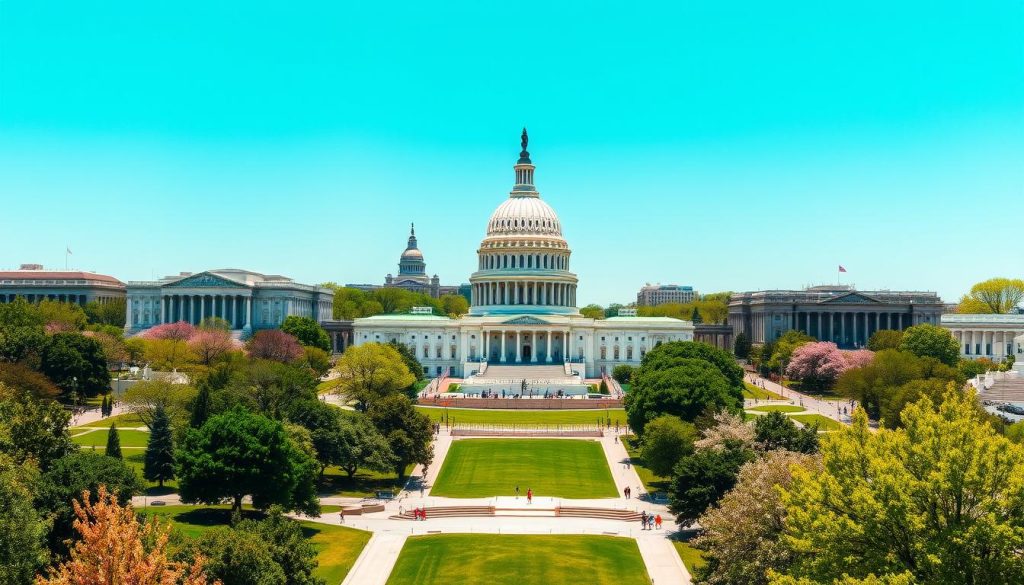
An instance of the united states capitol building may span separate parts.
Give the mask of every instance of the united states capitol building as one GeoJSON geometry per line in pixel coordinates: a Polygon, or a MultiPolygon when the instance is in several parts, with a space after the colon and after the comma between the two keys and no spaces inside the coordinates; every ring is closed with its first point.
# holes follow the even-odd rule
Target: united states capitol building
{"type": "Polygon", "coordinates": [[[620,364],[638,365],[648,350],[663,342],[693,339],[693,323],[666,317],[636,317],[634,311],[600,321],[582,316],[577,307],[577,276],[571,270],[571,250],[563,235],[559,217],[534,188],[534,167],[527,149],[527,135],[524,129],[520,157],[514,166],[515,184],[508,198],[497,207],[487,223],[486,235],[477,250],[478,268],[471,276],[471,306],[468,316],[456,319],[414,310],[412,314],[374,316],[354,320],[354,344],[396,341],[412,348],[429,376],[448,372],[455,377],[494,378],[522,376],[524,371],[543,377],[594,378],[620,364]]]}

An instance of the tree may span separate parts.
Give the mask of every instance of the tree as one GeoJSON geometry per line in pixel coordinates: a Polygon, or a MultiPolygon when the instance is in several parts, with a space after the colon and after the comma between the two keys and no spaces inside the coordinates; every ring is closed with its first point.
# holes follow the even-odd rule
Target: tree
{"type": "Polygon", "coordinates": [[[238,524],[236,529],[252,531],[261,536],[264,541],[270,544],[272,558],[282,569],[286,577],[286,585],[324,585],[324,581],[314,575],[317,565],[317,549],[305,535],[299,524],[283,516],[278,509],[272,508],[267,518],[259,522],[246,520],[238,524]]]}
{"type": "Polygon", "coordinates": [[[628,384],[631,382],[632,376],[635,370],[633,366],[626,364],[619,364],[614,367],[612,371],[612,378],[621,384],[628,384]]]}
{"type": "Polygon", "coordinates": [[[202,327],[195,332],[187,342],[190,350],[200,363],[207,366],[211,365],[236,347],[235,342],[228,331],[217,328],[202,327]]]}
{"type": "Polygon", "coordinates": [[[329,372],[332,364],[329,353],[316,347],[303,346],[304,354],[304,363],[318,379],[329,372]]]}
{"type": "Polygon", "coordinates": [[[765,415],[756,417],[754,424],[754,438],[760,448],[766,451],[783,450],[809,454],[818,452],[819,443],[817,422],[798,429],[790,418],[777,411],[772,411],[765,415]]]}
{"type": "Polygon", "coordinates": [[[647,422],[663,414],[675,415],[688,422],[692,422],[707,409],[738,409],[742,402],[743,374],[731,354],[706,344],[693,342],[669,342],[656,347],[647,353],[640,367],[634,372],[630,391],[625,397],[625,407],[630,427],[641,437],[647,422]]]}
{"type": "Polygon", "coordinates": [[[798,330],[788,330],[781,335],[772,345],[772,351],[766,359],[768,369],[780,371],[789,363],[794,351],[801,346],[818,340],[798,330]]]}
{"type": "Polygon", "coordinates": [[[359,468],[379,472],[394,470],[399,462],[388,441],[377,429],[367,416],[357,413],[342,414],[340,418],[340,429],[336,464],[351,478],[359,468]]]}
{"type": "Polygon", "coordinates": [[[695,325],[702,324],[703,320],[699,311],[695,305],[690,316],[690,321],[695,325]]]}
{"type": "Polygon", "coordinates": [[[267,542],[258,532],[251,530],[240,530],[232,527],[218,526],[203,532],[191,545],[192,554],[207,559],[204,570],[207,575],[218,582],[230,585],[284,585],[288,582],[284,569],[273,559],[271,543],[267,542]]]}
{"type": "Polygon", "coordinates": [[[102,303],[95,301],[90,301],[85,304],[83,308],[87,318],[90,324],[101,325],[107,325],[119,328],[125,327],[126,313],[126,299],[109,299],[102,303]]]}
{"type": "Polygon", "coordinates": [[[301,359],[304,355],[301,344],[294,336],[277,329],[269,329],[256,332],[249,340],[246,345],[249,354],[252,359],[262,359],[275,361],[283,363],[291,363],[301,359]]]}
{"type": "Polygon", "coordinates": [[[302,483],[315,481],[315,474],[311,479],[305,472],[306,468],[315,468],[315,463],[289,440],[281,423],[260,415],[248,413],[239,407],[222,414],[212,417],[199,429],[189,429],[176,453],[176,473],[182,500],[189,503],[215,504],[226,498],[232,499],[232,511],[240,510],[243,497],[251,495],[254,508],[263,509],[276,504],[287,510],[295,510],[314,515],[318,514],[319,506],[315,499],[297,498],[296,494],[305,494],[314,492],[312,487],[302,483]]]}
{"type": "Polygon", "coordinates": [[[441,301],[444,313],[449,316],[459,317],[466,314],[469,309],[469,304],[466,298],[461,295],[455,294],[450,294],[448,295],[442,295],[439,300],[441,301]]]}
{"type": "Polygon", "coordinates": [[[61,331],[81,331],[85,326],[87,322],[86,314],[80,306],[74,303],[68,303],[54,300],[44,299],[38,303],[38,311],[44,323],[48,326],[61,331]]]}
{"type": "Polygon", "coordinates": [[[183,321],[168,323],[156,325],[146,330],[141,336],[146,339],[155,340],[174,340],[183,342],[187,342],[195,333],[196,329],[192,324],[183,321]]]}
{"type": "Polygon", "coordinates": [[[110,376],[108,372],[106,358],[99,343],[78,333],[58,333],[52,336],[44,348],[41,357],[41,372],[56,383],[66,393],[76,392],[90,396],[107,391],[110,383],[110,376]]]}
{"type": "Polygon", "coordinates": [[[899,349],[910,352],[920,357],[932,357],[949,366],[956,366],[959,359],[960,351],[959,344],[949,330],[927,323],[911,327],[905,330],[899,349]]]}
{"type": "Polygon", "coordinates": [[[226,319],[219,317],[210,316],[202,319],[199,324],[197,330],[215,330],[227,332],[230,332],[232,328],[231,323],[226,319]]]}
{"type": "Polygon", "coordinates": [[[786,368],[786,376],[800,381],[803,388],[810,390],[824,390],[830,388],[835,381],[849,366],[848,362],[835,343],[829,342],[811,342],[800,346],[795,349],[786,368]]]}
{"type": "Polygon", "coordinates": [[[883,329],[878,330],[871,334],[867,343],[867,349],[877,352],[886,349],[897,349],[902,341],[903,336],[903,332],[898,330],[883,329]]]}
{"type": "Polygon", "coordinates": [[[85,491],[94,495],[91,502],[95,503],[100,486],[105,486],[121,505],[127,504],[134,495],[142,491],[143,485],[133,469],[121,459],[88,452],[78,452],[58,459],[42,476],[35,497],[35,508],[51,517],[53,523],[48,538],[50,551],[58,555],[63,555],[67,549],[65,542],[74,536],[73,523],[76,516],[71,503],[85,491]]]}
{"type": "Polygon", "coordinates": [[[395,472],[401,478],[405,476],[405,468],[411,464],[429,465],[434,455],[430,446],[433,435],[432,426],[429,417],[415,410],[412,402],[408,397],[398,394],[392,394],[373,401],[368,411],[369,418],[388,443],[395,458],[395,472]]]}
{"type": "Polygon", "coordinates": [[[70,558],[53,568],[47,578],[39,577],[36,585],[108,585],[114,583],[130,585],[206,585],[207,579],[203,572],[203,558],[197,558],[190,566],[170,560],[167,550],[170,527],[161,528],[154,520],[143,524],[138,522],[131,507],[120,502],[118,497],[101,486],[96,492],[85,491],[81,495],[81,502],[74,500],[75,529],[79,536],[70,552],[70,558]]]}
{"type": "Polygon", "coordinates": [[[116,422],[109,427],[105,449],[105,455],[109,457],[113,457],[117,459],[123,459],[119,438],[119,434],[117,430],[116,422]]]}
{"type": "Polygon", "coordinates": [[[601,319],[605,319],[605,309],[599,305],[595,304],[590,304],[581,308],[580,312],[583,317],[587,318],[600,320],[601,319]]]}
{"type": "Polygon", "coordinates": [[[692,424],[684,422],[675,416],[663,415],[649,422],[646,426],[640,454],[644,462],[644,466],[651,470],[654,474],[667,477],[671,475],[673,469],[682,457],[692,454],[697,436],[696,428],[692,424]]]}
{"type": "Polygon", "coordinates": [[[751,354],[752,345],[748,336],[745,333],[741,332],[736,335],[734,342],[734,355],[740,359],[748,359],[751,354]]]}
{"type": "Polygon", "coordinates": [[[331,349],[330,339],[326,331],[314,319],[293,315],[286,317],[280,328],[284,332],[294,336],[303,346],[316,347],[328,353],[331,349]]]}
{"type": "Polygon", "coordinates": [[[897,425],[898,417],[894,416],[906,403],[907,394],[898,390],[913,380],[920,380],[932,378],[940,381],[942,386],[950,382],[962,383],[959,372],[931,357],[921,358],[907,351],[891,350],[882,350],[876,354],[871,363],[863,367],[849,369],[841,375],[836,384],[836,390],[839,394],[857,400],[871,418],[877,420],[884,417],[887,425],[897,425]]]}
{"type": "Polygon", "coordinates": [[[789,566],[792,556],[783,538],[785,510],[778,487],[789,487],[792,478],[791,469],[796,466],[813,471],[821,467],[814,456],[783,451],[771,451],[761,458],[744,464],[740,469],[735,487],[725,494],[718,506],[711,508],[699,518],[702,534],[693,542],[693,546],[704,551],[705,567],[699,572],[700,582],[710,585],[764,585],[768,583],[767,570],[785,570],[789,566]]]}
{"type": "Polygon", "coordinates": [[[53,462],[78,449],[69,436],[68,427],[71,414],[54,401],[36,399],[27,391],[9,388],[0,382],[0,452],[7,454],[18,464],[34,461],[42,471],[48,470],[53,462]]]}
{"type": "Polygon", "coordinates": [[[92,339],[99,343],[106,360],[108,369],[112,369],[117,367],[124,362],[128,360],[128,354],[123,337],[112,335],[106,332],[88,330],[81,334],[92,339]]]}
{"type": "Polygon", "coordinates": [[[183,427],[190,417],[190,409],[196,399],[198,393],[195,387],[183,384],[176,384],[163,380],[150,380],[136,382],[125,390],[121,398],[121,402],[127,411],[137,415],[146,427],[152,431],[157,409],[163,409],[175,427],[183,427]]]}
{"type": "Polygon", "coordinates": [[[424,371],[422,366],[415,354],[413,347],[393,340],[387,344],[397,350],[406,366],[415,377],[416,380],[422,380],[424,377],[424,371]]]}
{"type": "Polygon", "coordinates": [[[976,284],[971,288],[970,293],[961,298],[957,311],[961,313],[993,313],[1002,314],[1009,313],[1024,300],[1024,279],[994,278],[976,284]]]}
{"type": "Polygon", "coordinates": [[[175,463],[173,438],[170,420],[162,406],[158,406],[154,414],[152,425],[144,457],[143,477],[149,481],[158,481],[159,487],[163,487],[164,481],[174,479],[174,469],[175,463]]]}
{"type": "Polygon", "coordinates": [[[279,420],[292,403],[299,400],[316,399],[316,388],[317,380],[308,369],[300,366],[265,360],[254,360],[233,374],[223,394],[235,404],[279,420]]]}
{"type": "Polygon", "coordinates": [[[669,495],[670,501],[669,509],[676,517],[676,522],[681,526],[690,526],[702,514],[721,499],[735,484],[738,473],[742,465],[754,458],[753,452],[736,443],[731,443],[720,449],[697,449],[693,454],[682,457],[675,468],[669,495]]]}
{"type": "Polygon", "coordinates": [[[211,401],[210,388],[207,382],[203,381],[198,384],[198,391],[191,409],[189,424],[190,428],[200,428],[209,419],[211,408],[211,401]]]}
{"type": "Polygon", "coordinates": [[[160,339],[146,339],[144,347],[144,359],[157,369],[176,371],[198,363],[199,359],[187,341],[171,338],[164,338],[160,339]]]}
{"type": "Polygon", "coordinates": [[[22,363],[12,363],[0,362],[0,384],[4,384],[10,388],[26,391],[38,399],[56,399],[62,391],[51,380],[44,375],[22,363]]]}
{"type": "Polygon", "coordinates": [[[44,519],[32,505],[33,495],[38,478],[38,472],[34,465],[27,463],[18,464],[8,455],[0,452],[0,508],[3,512],[0,516],[0,583],[13,585],[32,583],[34,574],[45,565],[48,555],[45,544],[47,526],[44,519]]]}
{"type": "Polygon", "coordinates": [[[1024,572],[1024,514],[1024,448],[997,434],[981,417],[974,394],[951,389],[938,409],[926,398],[903,409],[904,429],[870,431],[864,411],[855,411],[852,425],[829,435],[822,440],[822,469],[817,472],[794,467],[792,484],[782,492],[786,510],[786,542],[795,557],[786,574],[828,584],[847,575],[854,578],[887,577],[909,574],[916,583],[943,584],[983,583],[994,585],[1017,583],[1024,572]]]}
{"type": "Polygon", "coordinates": [[[401,353],[393,346],[385,344],[370,343],[358,346],[350,346],[338,360],[334,369],[337,374],[337,392],[348,399],[357,401],[360,409],[365,410],[374,402],[387,396],[400,392],[414,383],[416,379],[406,365],[401,353]]]}

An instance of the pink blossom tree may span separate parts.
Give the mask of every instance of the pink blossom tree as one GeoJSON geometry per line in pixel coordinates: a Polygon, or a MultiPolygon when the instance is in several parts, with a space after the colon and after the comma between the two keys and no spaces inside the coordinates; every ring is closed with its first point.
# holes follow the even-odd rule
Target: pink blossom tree
{"type": "Polygon", "coordinates": [[[803,345],[794,350],[791,360],[786,369],[786,375],[793,379],[799,380],[806,389],[824,389],[830,387],[841,374],[850,367],[846,357],[836,344],[831,342],[816,342],[803,345]]]}
{"type": "Polygon", "coordinates": [[[147,339],[160,340],[166,340],[187,341],[195,334],[196,328],[192,325],[184,321],[157,325],[146,330],[141,336],[147,339]]]}
{"type": "Polygon", "coordinates": [[[250,356],[255,359],[266,359],[286,363],[290,363],[303,358],[305,354],[302,346],[295,337],[278,329],[260,330],[250,338],[247,344],[247,349],[250,356]]]}
{"type": "Polygon", "coordinates": [[[236,343],[231,337],[229,332],[221,329],[209,328],[198,328],[188,340],[188,345],[198,358],[201,364],[209,366],[227,353],[237,348],[236,343]]]}
{"type": "Polygon", "coordinates": [[[848,365],[848,369],[863,367],[869,365],[874,358],[875,352],[865,349],[859,349],[861,350],[845,351],[843,353],[848,365]]]}

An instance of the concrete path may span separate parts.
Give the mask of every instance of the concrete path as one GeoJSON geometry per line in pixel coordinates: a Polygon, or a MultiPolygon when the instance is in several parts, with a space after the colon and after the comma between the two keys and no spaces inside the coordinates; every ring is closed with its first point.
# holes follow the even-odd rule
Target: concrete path
{"type": "Polygon", "coordinates": [[[849,423],[853,407],[850,400],[842,399],[823,399],[801,393],[751,373],[746,373],[746,380],[759,386],[763,384],[764,389],[783,396],[785,402],[765,400],[760,400],[755,404],[748,404],[747,407],[786,403],[803,406],[808,413],[816,413],[840,422],[849,423]],[[846,414],[842,414],[841,408],[846,408],[846,414]]]}
{"type": "MultiPolygon", "coordinates": [[[[95,407],[87,410],[81,414],[72,417],[69,427],[83,426],[96,422],[101,422],[107,418],[102,416],[99,407],[95,407]]],[[[123,406],[117,405],[112,410],[111,417],[128,412],[123,406]]]]}

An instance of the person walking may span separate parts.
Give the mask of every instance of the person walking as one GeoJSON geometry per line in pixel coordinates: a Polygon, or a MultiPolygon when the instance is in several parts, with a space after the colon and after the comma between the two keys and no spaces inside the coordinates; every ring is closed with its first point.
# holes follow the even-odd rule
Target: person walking
{"type": "Polygon", "coordinates": [[[646,530],[647,528],[647,521],[648,517],[646,511],[642,511],[641,518],[642,530],[646,530]]]}
{"type": "Polygon", "coordinates": [[[517,484],[515,487],[515,495],[516,499],[518,499],[520,492],[520,488],[517,484]]]}
{"type": "Polygon", "coordinates": [[[655,518],[655,526],[659,531],[662,527],[662,518],[659,513],[655,518]]]}
{"type": "Polygon", "coordinates": [[[527,493],[527,500],[528,504],[532,504],[532,499],[533,495],[532,488],[528,488],[527,493]]]}

